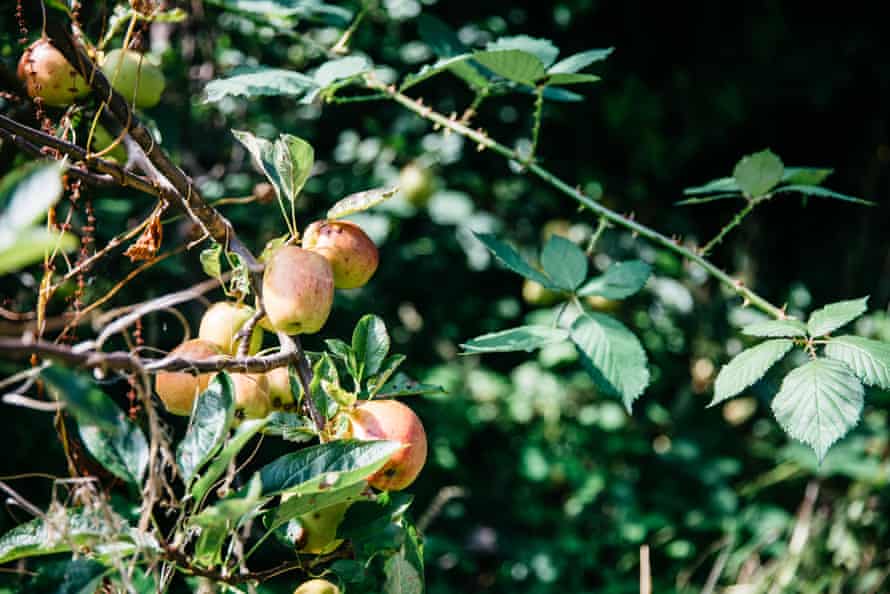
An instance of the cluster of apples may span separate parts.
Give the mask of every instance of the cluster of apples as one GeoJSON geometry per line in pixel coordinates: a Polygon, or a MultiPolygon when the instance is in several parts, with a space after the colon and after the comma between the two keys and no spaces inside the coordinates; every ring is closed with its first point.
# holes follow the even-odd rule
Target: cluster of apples
{"type": "MultiPolygon", "coordinates": [[[[18,64],[17,74],[26,87],[29,96],[41,99],[45,105],[56,107],[67,107],[86,95],[90,88],[88,83],[46,37],[37,40],[26,49],[18,64]]],[[[128,49],[115,49],[102,56],[100,67],[116,91],[137,108],[149,108],[158,104],[165,87],[165,77],[158,64],[150,57],[137,51],[128,49]]]]}

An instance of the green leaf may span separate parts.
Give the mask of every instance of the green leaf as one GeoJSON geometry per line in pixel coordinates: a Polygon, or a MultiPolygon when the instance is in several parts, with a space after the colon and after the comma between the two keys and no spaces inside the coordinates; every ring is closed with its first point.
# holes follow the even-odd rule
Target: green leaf
{"type": "Polygon", "coordinates": [[[858,421],[862,410],[864,391],[863,386],[844,363],[828,359],[815,359],[790,372],[783,381],[780,391],[773,400],[772,409],[779,423],[790,436],[808,445],[815,451],[817,458],[821,461],[832,444],[845,435],[858,421]]]}
{"type": "Polygon", "coordinates": [[[300,19],[304,19],[329,25],[334,27],[343,28],[349,26],[354,14],[348,9],[318,0],[207,0],[208,4],[216,5],[230,11],[249,14],[262,19],[280,20],[284,24],[295,25],[300,19]]]}
{"type": "Polygon", "coordinates": [[[571,330],[571,337],[578,351],[585,369],[594,380],[598,388],[608,394],[620,396],[626,408],[630,413],[634,401],[642,394],[649,382],[650,377],[645,352],[636,336],[622,324],[611,317],[594,312],[585,312],[574,321],[571,330]]]}
{"type": "Polygon", "coordinates": [[[530,352],[543,346],[564,341],[569,338],[569,332],[564,329],[541,325],[537,326],[523,326],[479,336],[468,341],[460,346],[468,353],[482,353],[524,351],[530,352]]]}
{"type": "Polygon", "coordinates": [[[351,346],[344,341],[339,339],[326,339],[325,342],[329,352],[334,356],[344,361],[348,361],[352,353],[351,346]]]}
{"type": "Polygon", "coordinates": [[[489,86],[489,79],[479,71],[472,61],[472,54],[465,54],[439,60],[433,64],[424,66],[416,73],[406,76],[399,90],[404,91],[426,80],[444,72],[450,72],[462,79],[470,86],[476,89],[481,89],[489,86]]]}
{"type": "Polygon", "coordinates": [[[399,367],[406,359],[405,355],[397,354],[387,357],[382,363],[379,371],[373,376],[368,379],[368,395],[372,397],[377,394],[380,390],[390,379],[399,367]]]}
{"type": "Polygon", "coordinates": [[[861,381],[870,386],[876,386],[885,390],[890,390],[890,344],[857,336],[843,335],[830,339],[825,347],[825,355],[830,358],[845,363],[861,381]]]}
{"type": "Polygon", "coordinates": [[[212,568],[218,566],[222,563],[222,548],[226,539],[231,531],[226,525],[213,525],[202,528],[195,546],[194,559],[197,564],[206,568],[212,568]]]}
{"type": "Polygon", "coordinates": [[[588,83],[593,83],[602,79],[598,76],[590,74],[577,73],[579,74],[567,73],[550,73],[545,78],[543,82],[548,85],[568,85],[588,83]]]}
{"type": "Polygon", "coordinates": [[[602,275],[592,278],[582,285],[578,291],[578,295],[583,297],[597,295],[610,299],[624,299],[638,292],[646,283],[651,274],[651,265],[639,260],[629,260],[631,261],[617,262],[613,263],[602,275]]]}
{"type": "Polygon", "coordinates": [[[548,73],[552,74],[559,73],[576,73],[590,65],[596,62],[604,60],[610,56],[614,51],[614,47],[602,49],[593,49],[578,53],[563,59],[549,68],[548,73]]]}
{"type": "Polygon", "coordinates": [[[42,227],[34,227],[20,230],[0,229],[0,275],[19,270],[34,263],[42,261],[46,254],[56,249],[62,252],[71,252],[77,249],[79,245],[79,240],[75,235],[66,232],[58,233],[42,227]]]}
{"type": "Polygon", "coordinates": [[[0,565],[19,559],[71,551],[73,547],[90,546],[100,538],[110,536],[110,526],[104,517],[97,513],[65,510],[47,516],[48,520],[38,518],[17,526],[0,536],[0,565]]]}
{"type": "Polygon", "coordinates": [[[502,37],[486,45],[486,50],[492,51],[503,50],[515,50],[532,55],[538,59],[544,67],[548,67],[552,65],[558,56],[559,50],[550,40],[541,38],[535,38],[525,35],[520,35],[516,36],[502,37]]]}
{"type": "Polygon", "coordinates": [[[687,188],[683,190],[684,195],[697,195],[722,193],[741,192],[739,185],[734,177],[724,177],[710,181],[703,185],[687,188]]]}
{"type": "Polygon", "coordinates": [[[264,430],[264,434],[275,435],[290,442],[299,443],[308,441],[316,437],[317,433],[310,419],[297,413],[277,411],[267,417],[267,424],[264,430]]]}
{"type": "Polygon", "coordinates": [[[348,501],[355,501],[361,499],[366,487],[365,482],[359,481],[342,488],[300,493],[290,497],[279,505],[271,515],[267,528],[273,530],[281,526],[291,520],[316,509],[320,509],[348,501]]]}
{"type": "Polygon", "coordinates": [[[234,388],[230,376],[224,372],[219,372],[213,379],[205,390],[196,398],[188,428],[184,437],[177,449],[177,459],[184,482],[189,484],[200,468],[210,460],[222,446],[234,416],[234,388]]]}
{"type": "Polygon", "coordinates": [[[386,578],[383,589],[385,594],[423,594],[423,578],[417,570],[404,556],[400,551],[389,557],[384,566],[384,571],[386,578]]]}
{"type": "Polygon", "coordinates": [[[769,149],[744,157],[738,162],[734,169],[733,176],[738,186],[747,197],[759,197],[766,194],[782,181],[784,169],[782,161],[773,153],[769,149]]]}
{"type": "Polygon", "coordinates": [[[358,56],[350,56],[326,62],[319,67],[314,74],[313,78],[317,85],[323,89],[328,87],[334,83],[355,77],[370,70],[372,67],[371,63],[364,57],[358,56]]]}
{"type": "Polygon", "coordinates": [[[340,200],[329,209],[327,215],[327,219],[336,219],[367,210],[380,204],[396,194],[399,187],[387,188],[389,189],[379,188],[365,191],[352,194],[340,200]]]}
{"type": "Polygon", "coordinates": [[[222,248],[221,244],[213,242],[211,246],[201,251],[199,258],[203,271],[212,278],[220,278],[222,274],[221,262],[222,248]]]}
{"type": "Polygon", "coordinates": [[[246,487],[206,508],[191,519],[192,525],[204,527],[224,526],[231,530],[253,515],[260,506],[264,504],[270,498],[262,495],[262,486],[258,477],[254,475],[246,487]]]}
{"type": "Polygon", "coordinates": [[[709,406],[713,406],[737,395],[757,382],[771,367],[785,356],[794,347],[794,341],[785,339],[767,340],[743,351],[737,355],[728,363],[722,367],[716,379],[714,397],[709,406]]]}
{"type": "Polygon", "coordinates": [[[62,177],[64,166],[59,162],[32,162],[17,169],[5,176],[0,184],[0,203],[3,207],[3,211],[0,215],[0,235],[10,232],[24,230],[37,223],[46,216],[48,209],[58,201],[63,192],[62,177]]]}
{"type": "Polygon", "coordinates": [[[304,494],[337,487],[341,488],[366,479],[380,469],[393,454],[403,447],[401,443],[388,441],[371,441],[340,440],[306,448],[283,456],[265,466],[258,471],[264,496],[270,496],[285,492],[292,492],[304,494]]]}
{"type": "Polygon", "coordinates": [[[80,436],[90,454],[115,476],[134,484],[139,484],[148,464],[148,444],[141,429],[127,419],[122,410],[87,377],[53,365],[42,372],[47,389],[54,398],[67,404],[77,421],[80,436]]]}
{"type": "Polygon", "coordinates": [[[515,82],[533,85],[540,79],[546,76],[546,70],[544,65],[538,57],[523,50],[509,50],[481,51],[472,54],[473,59],[496,75],[515,82]]]}
{"type": "Polygon", "coordinates": [[[418,33],[421,40],[428,45],[435,55],[441,58],[448,58],[469,52],[470,48],[464,44],[449,26],[441,20],[424,12],[418,18],[418,33]]]}
{"type": "Polygon", "coordinates": [[[814,337],[820,337],[828,334],[842,327],[856,319],[866,312],[868,296],[857,299],[836,302],[825,306],[813,312],[808,319],[807,325],[810,335],[814,337]]]}
{"type": "Polygon", "coordinates": [[[390,349],[390,340],[385,324],[380,317],[369,314],[362,317],[355,327],[352,338],[352,350],[356,357],[358,375],[356,379],[360,382],[362,378],[373,376],[378,372],[390,349]]]}
{"type": "Polygon", "coordinates": [[[65,561],[41,563],[36,576],[29,583],[26,591],[37,593],[72,594],[95,594],[101,584],[104,577],[113,571],[112,569],[92,559],[75,558],[65,561]]]}
{"type": "Polygon", "coordinates": [[[803,337],[807,336],[807,328],[805,324],[799,321],[790,319],[782,320],[769,320],[748,325],[742,328],[742,333],[749,336],[776,338],[803,337]]]}
{"type": "Polygon", "coordinates": [[[877,206],[874,202],[836,192],[819,186],[809,185],[787,185],[777,189],[774,193],[800,193],[809,196],[823,197],[856,204],[868,206],[877,206]]]}
{"type": "Polygon", "coordinates": [[[704,197],[691,198],[679,201],[674,204],[677,206],[684,206],[704,204],[719,201],[732,199],[739,200],[744,198],[740,193],[724,193],[722,194],[716,194],[704,197]]]}
{"type": "Polygon", "coordinates": [[[295,136],[283,133],[274,143],[274,161],[278,176],[282,183],[282,190],[289,201],[294,202],[297,198],[310,174],[314,163],[314,149],[308,142],[295,136]]]}
{"type": "Polygon", "coordinates": [[[243,97],[250,98],[264,96],[284,96],[298,98],[317,90],[319,86],[314,79],[302,74],[288,70],[260,66],[258,67],[244,67],[237,70],[232,76],[216,79],[208,83],[204,90],[204,103],[217,102],[228,96],[243,97]]]}
{"type": "Polygon", "coordinates": [[[542,250],[541,262],[545,272],[560,289],[567,291],[573,291],[579,287],[586,277],[588,266],[587,257],[583,250],[567,239],[558,235],[552,235],[542,250]]]}
{"type": "Polygon", "coordinates": [[[255,165],[266,177],[275,189],[279,200],[287,196],[285,188],[286,183],[281,174],[277,165],[276,144],[268,140],[256,136],[249,132],[236,130],[232,130],[232,134],[248,151],[252,155],[255,165]]]}
{"type": "Polygon", "coordinates": [[[487,249],[504,265],[512,271],[524,277],[537,282],[547,288],[554,289],[558,288],[548,276],[540,272],[534,268],[515,251],[512,247],[507,244],[502,242],[490,234],[482,233],[474,233],[477,239],[484,244],[487,249]]]}
{"type": "Polygon", "coordinates": [[[437,385],[420,383],[413,380],[404,373],[398,373],[395,377],[383,385],[379,390],[377,394],[377,398],[393,398],[419,395],[438,394],[447,392],[442,387],[437,385]]]}
{"type": "Polygon", "coordinates": [[[264,428],[269,418],[242,421],[235,433],[222,450],[213,460],[198,480],[194,482],[190,490],[191,496],[198,501],[202,500],[216,481],[224,474],[229,464],[254,435],[264,428]]]}
{"type": "Polygon", "coordinates": [[[833,169],[827,168],[797,167],[785,167],[782,182],[789,184],[797,184],[819,186],[833,171],[833,169]]]}

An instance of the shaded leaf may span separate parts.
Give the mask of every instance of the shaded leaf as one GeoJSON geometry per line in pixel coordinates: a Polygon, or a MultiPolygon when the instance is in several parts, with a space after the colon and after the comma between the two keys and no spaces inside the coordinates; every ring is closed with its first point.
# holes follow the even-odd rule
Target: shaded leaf
{"type": "Polygon", "coordinates": [[[423,594],[423,582],[422,577],[415,567],[399,552],[389,557],[384,566],[384,571],[386,578],[384,585],[384,590],[385,594],[423,594]]]}
{"type": "Polygon", "coordinates": [[[800,193],[809,196],[823,197],[866,206],[877,206],[874,202],[836,192],[819,186],[809,185],[789,185],[778,188],[774,193],[800,193]]]}
{"type": "Polygon", "coordinates": [[[747,197],[759,197],[766,194],[782,180],[784,169],[782,161],[773,153],[769,149],[744,157],[738,162],[734,169],[733,176],[740,189],[747,197]]]}
{"type": "Polygon", "coordinates": [[[210,81],[204,88],[204,103],[217,102],[228,96],[244,97],[249,98],[263,96],[278,96],[301,97],[318,89],[318,85],[314,79],[302,74],[288,70],[259,66],[240,68],[231,76],[210,81]]]}
{"type": "Polygon", "coordinates": [[[832,444],[842,437],[858,422],[863,406],[864,387],[843,362],[827,359],[815,359],[790,372],[783,381],[780,391],[773,400],[772,408],[778,422],[790,436],[810,446],[815,452],[818,459],[822,460],[832,444]]]}
{"type": "Polygon", "coordinates": [[[748,325],[742,328],[742,333],[750,336],[776,338],[803,337],[807,336],[807,328],[805,324],[797,320],[787,319],[783,320],[769,320],[748,325]]]}
{"type": "Polygon", "coordinates": [[[17,526],[0,536],[0,563],[7,563],[18,559],[70,551],[75,546],[90,545],[100,538],[110,536],[108,523],[105,518],[96,513],[65,510],[48,516],[50,521],[38,518],[17,526]]]}
{"type": "Polygon", "coordinates": [[[600,80],[600,77],[595,75],[578,73],[579,74],[567,73],[550,73],[545,77],[543,82],[548,85],[570,85],[596,82],[600,80]]]}
{"type": "Polygon", "coordinates": [[[713,180],[702,185],[683,189],[684,195],[695,195],[720,193],[741,192],[739,185],[734,177],[724,177],[713,180]]]}
{"type": "Polygon", "coordinates": [[[807,326],[811,336],[818,337],[828,334],[846,325],[859,317],[867,311],[868,296],[862,298],[837,302],[825,306],[813,312],[808,319],[807,326]]]}
{"type": "Polygon", "coordinates": [[[309,143],[298,137],[283,133],[274,143],[274,162],[284,195],[292,202],[296,200],[311,172],[314,162],[314,149],[309,143]]]}
{"type": "Polygon", "coordinates": [[[583,282],[587,274],[588,264],[587,257],[583,250],[567,239],[558,235],[552,235],[544,247],[541,254],[541,262],[545,272],[557,287],[566,291],[573,291],[583,282]]]}
{"type": "Polygon", "coordinates": [[[213,242],[211,246],[201,251],[199,258],[203,271],[212,278],[220,278],[222,274],[221,262],[222,248],[221,244],[213,242]]]}
{"type": "Polygon", "coordinates": [[[445,390],[440,386],[432,384],[426,384],[415,381],[403,373],[398,373],[395,377],[383,385],[379,390],[377,396],[379,398],[394,398],[408,396],[436,394],[445,393],[445,390]]]}
{"type": "Polygon", "coordinates": [[[593,49],[578,53],[561,60],[548,69],[548,73],[552,74],[559,73],[575,73],[596,62],[604,60],[614,52],[614,47],[600,49],[593,49]]]}
{"type": "Polygon", "coordinates": [[[651,273],[651,265],[639,260],[629,260],[631,261],[617,262],[613,263],[602,275],[592,278],[582,285],[578,291],[579,296],[599,295],[608,299],[624,299],[638,292],[646,283],[651,273]]]}
{"type": "Polygon", "coordinates": [[[486,246],[499,261],[509,269],[524,277],[539,283],[547,288],[554,289],[558,288],[548,276],[540,272],[534,268],[525,260],[509,245],[499,240],[494,235],[483,233],[474,233],[478,240],[486,246]]]}
{"type": "Polygon", "coordinates": [[[196,500],[201,501],[213,485],[225,472],[229,464],[254,435],[260,431],[267,423],[268,418],[242,421],[235,433],[199,478],[191,487],[190,493],[196,500]]]}
{"type": "Polygon", "coordinates": [[[441,58],[448,58],[469,52],[470,48],[464,44],[449,26],[441,20],[424,12],[418,18],[418,33],[421,40],[428,45],[435,55],[441,58]]]}
{"type": "Polygon", "coordinates": [[[296,443],[300,443],[308,441],[316,437],[317,433],[310,419],[297,413],[277,411],[270,414],[267,418],[267,423],[263,433],[278,436],[284,439],[296,443]]]}
{"type": "Polygon", "coordinates": [[[552,65],[558,56],[559,50],[550,40],[541,38],[535,38],[525,35],[501,37],[486,45],[486,50],[490,51],[507,50],[514,50],[531,55],[537,58],[545,68],[552,65]]]}
{"type": "Polygon", "coordinates": [[[569,332],[564,329],[541,325],[539,326],[523,326],[479,336],[468,341],[460,346],[468,353],[482,353],[501,352],[524,351],[529,352],[546,345],[566,341],[569,337],[569,332]]]}
{"type": "Polygon", "coordinates": [[[765,341],[740,353],[722,367],[716,379],[714,397],[709,406],[713,406],[735,396],[755,383],[776,363],[784,357],[794,346],[793,341],[785,339],[778,339],[765,341]]]}
{"type": "Polygon", "coordinates": [[[323,89],[337,82],[354,77],[370,70],[372,66],[370,62],[365,58],[360,56],[350,56],[328,61],[321,65],[315,72],[313,77],[318,86],[323,89]]]}
{"type": "Polygon", "coordinates": [[[212,458],[221,447],[227,435],[234,416],[234,388],[230,376],[224,372],[219,372],[212,380],[205,391],[198,395],[195,401],[189,425],[185,435],[177,448],[177,459],[183,479],[188,485],[194,477],[197,471],[212,458]]]}
{"type": "Polygon", "coordinates": [[[546,76],[546,68],[539,58],[533,54],[523,51],[510,49],[508,50],[483,51],[472,53],[473,59],[496,75],[515,82],[533,85],[540,79],[546,76]]]}
{"type": "Polygon", "coordinates": [[[783,183],[792,184],[812,185],[817,186],[823,182],[833,171],[833,169],[827,168],[799,167],[785,167],[782,180],[783,183]]]}

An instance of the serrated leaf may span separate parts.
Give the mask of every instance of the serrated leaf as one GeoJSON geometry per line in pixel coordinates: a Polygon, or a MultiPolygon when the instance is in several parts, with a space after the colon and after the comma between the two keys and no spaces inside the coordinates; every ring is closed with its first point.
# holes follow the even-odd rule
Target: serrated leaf
{"type": "Polygon", "coordinates": [[[295,136],[283,133],[274,143],[274,163],[285,196],[292,202],[296,200],[311,172],[314,162],[314,149],[308,142],[295,136]]]}
{"type": "Polygon", "coordinates": [[[443,72],[450,72],[459,77],[472,87],[478,89],[486,87],[489,83],[488,79],[472,62],[472,54],[464,54],[441,59],[433,64],[424,66],[416,73],[406,76],[399,90],[404,91],[443,72]]]}
{"type": "Polygon", "coordinates": [[[550,40],[541,38],[536,38],[525,35],[501,37],[494,41],[490,42],[486,45],[486,50],[492,51],[505,50],[515,50],[535,56],[542,64],[545,68],[551,66],[557,58],[559,50],[550,40]]]}
{"type": "Polygon", "coordinates": [[[836,192],[819,186],[794,184],[780,187],[774,193],[799,193],[808,196],[813,196],[833,199],[845,202],[868,206],[877,206],[874,202],[851,196],[836,192]]]}
{"type": "Polygon", "coordinates": [[[319,86],[314,79],[302,74],[288,70],[260,66],[239,68],[232,76],[211,81],[204,87],[204,103],[217,102],[228,96],[251,98],[263,96],[285,96],[298,98],[317,90],[319,86]]]}
{"type": "Polygon", "coordinates": [[[683,190],[684,195],[697,195],[723,193],[741,192],[739,185],[734,177],[723,177],[708,182],[700,186],[690,187],[683,190]]]}
{"type": "Polygon", "coordinates": [[[645,351],[634,334],[622,324],[611,317],[594,312],[585,312],[574,321],[571,330],[571,337],[576,346],[585,369],[601,391],[621,398],[626,408],[630,413],[634,401],[642,394],[649,382],[649,373],[645,351]]]}
{"type": "Polygon", "coordinates": [[[769,149],[744,157],[738,162],[734,169],[733,176],[741,191],[748,197],[759,197],[766,194],[782,180],[784,169],[782,161],[773,153],[769,149]]]}
{"type": "Polygon", "coordinates": [[[65,168],[62,162],[33,162],[18,168],[5,176],[0,184],[0,206],[4,207],[0,219],[0,234],[27,229],[38,222],[47,215],[47,210],[58,201],[63,192],[62,175],[65,168]]]}
{"type": "Polygon", "coordinates": [[[352,338],[352,348],[357,364],[358,377],[356,379],[360,382],[362,378],[372,376],[378,372],[390,349],[390,339],[385,324],[380,317],[369,314],[362,317],[356,325],[352,338]]]}
{"type": "Polygon", "coordinates": [[[190,493],[197,501],[201,501],[216,481],[223,475],[229,464],[254,435],[264,428],[268,421],[269,417],[263,419],[245,420],[239,425],[237,430],[218,455],[214,457],[212,462],[191,487],[190,493]]]}
{"type": "Polygon", "coordinates": [[[597,295],[610,299],[624,299],[636,293],[643,288],[651,274],[651,265],[639,260],[629,260],[631,261],[617,262],[613,263],[602,275],[592,278],[582,285],[578,291],[578,295],[583,297],[597,295]]]}
{"type": "Polygon", "coordinates": [[[845,435],[858,421],[862,411],[864,391],[863,386],[844,363],[828,359],[815,359],[792,371],[785,377],[779,392],[773,400],[772,409],[779,423],[790,436],[808,445],[815,451],[817,458],[821,461],[832,444],[845,435]]]}
{"type": "Polygon", "coordinates": [[[396,194],[399,187],[387,188],[380,188],[368,190],[352,194],[340,200],[329,209],[327,215],[327,219],[337,219],[370,209],[380,204],[396,194]]]}
{"type": "Polygon", "coordinates": [[[825,347],[825,355],[830,358],[845,363],[861,381],[868,385],[890,390],[890,344],[862,337],[849,335],[843,335],[830,339],[825,347]]]}
{"type": "Polygon", "coordinates": [[[503,352],[524,351],[529,352],[546,345],[566,341],[569,337],[569,332],[564,329],[541,325],[539,326],[524,326],[478,336],[461,345],[466,353],[480,353],[503,352]]]}
{"type": "Polygon", "coordinates": [[[224,372],[220,372],[212,379],[207,388],[196,398],[187,431],[177,449],[177,459],[184,482],[188,485],[195,476],[197,471],[212,458],[221,447],[227,435],[234,416],[234,388],[230,376],[224,372]]]}
{"type": "Polygon", "coordinates": [[[820,185],[833,171],[833,169],[827,168],[799,167],[785,167],[782,182],[787,184],[820,185]]]}
{"type": "Polygon", "coordinates": [[[548,73],[546,77],[542,81],[544,84],[557,86],[562,85],[570,85],[596,82],[602,79],[598,76],[590,74],[576,73],[548,73]]]}
{"type": "Polygon", "coordinates": [[[554,289],[558,289],[554,283],[546,274],[542,273],[534,268],[524,259],[509,245],[497,239],[494,235],[483,233],[474,233],[475,237],[506,267],[516,273],[524,277],[537,282],[547,288],[554,289]]]}
{"type": "Polygon", "coordinates": [[[317,69],[313,76],[314,81],[323,89],[337,82],[352,78],[370,70],[372,66],[366,58],[359,56],[349,56],[325,62],[317,69]]]}
{"type": "Polygon", "coordinates": [[[837,302],[825,306],[813,312],[810,316],[807,323],[808,330],[811,336],[818,337],[826,335],[842,327],[858,318],[867,311],[868,296],[862,298],[837,302]]]}
{"type": "Polygon", "coordinates": [[[545,67],[541,60],[534,54],[519,50],[510,49],[508,50],[481,51],[472,53],[473,59],[496,75],[508,80],[529,85],[533,85],[547,74],[545,67]]]}
{"type": "Polygon", "coordinates": [[[714,397],[709,406],[713,406],[737,395],[761,379],[768,370],[788,353],[794,345],[793,341],[785,339],[777,339],[765,341],[738,354],[728,363],[722,367],[716,379],[714,397]]]}
{"type": "Polygon", "coordinates": [[[4,564],[22,558],[47,555],[71,551],[73,546],[79,547],[93,544],[98,539],[109,536],[109,525],[105,518],[96,513],[65,510],[60,513],[52,515],[49,521],[38,518],[17,526],[0,536],[0,563],[4,564]]]}
{"type": "Polygon", "coordinates": [[[303,494],[335,487],[341,488],[366,479],[382,467],[391,455],[403,447],[401,443],[388,441],[371,441],[339,440],[306,448],[283,456],[261,468],[257,474],[261,482],[263,496],[270,496],[285,492],[293,492],[303,494]]]}
{"type": "Polygon", "coordinates": [[[610,56],[614,51],[614,47],[600,49],[593,49],[578,53],[563,59],[549,68],[548,73],[552,74],[559,73],[576,73],[590,65],[596,62],[604,60],[610,56]]]}
{"type": "Polygon", "coordinates": [[[750,336],[776,338],[803,337],[807,336],[807,328],[805,324],[800,321],[789,319],[783,320],[769,320],[748,325],[742,328],[742,333],[750,336]]]}
{"type": "Polygon", "coordinates": [[[583,250],[567,239],[558,235],[553,235],[544,246],[541,255],[541,262],[545,272],[560,289],[571,292],[579,287],[586,277],[588,266],[587,257],[583,250]]]}
{"type": "Polygon", "coordinates": [[[385,594],[423,594],[423,584],[422,577],[414,566],[400,553],[396,553],[389,557],[384,566],[384,571],[386,578],[383,589],[385,594]]]}
{"type": "Polygon", "coordinates": [[[221,262],[222,248],[221,244],[214,242],[210,247],[201,251],[199,258],[203,270],[210,278],[220,278],[222,274],[221,262]]]}

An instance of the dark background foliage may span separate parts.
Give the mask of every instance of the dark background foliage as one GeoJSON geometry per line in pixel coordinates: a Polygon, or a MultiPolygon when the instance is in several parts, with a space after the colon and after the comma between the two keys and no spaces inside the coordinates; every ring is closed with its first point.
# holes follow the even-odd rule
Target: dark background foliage
{"type": "MultiPolygon", "coordinates": [[[[536,310],[521,299],[521,280],[496,267],[470,267],[460,201],[449,195],[410,215],[384,210],[371,223],[388,227],[380,271],[367,289],[339,297],[325,335],[346,337],[362,312],[373,311],[385,319],[414,377],[446,386],[448,395],[412,402],[426,423],[431,445],[430,463],[415,487],[415,515],[420,517],[444,487],[456,484],[466,493],[444,504],[425,531],[429,592],[637,592],[638,545],[651,544],[656,591],[699,591],[722,550],[731,551],[721,584],[735,584],[749,570],[799,561],[792,592],[887,590],[888,484],[887,393],[869,392],[865,420],[818,469],[811,453],[789,443],[768,411],[775,375],[748,392],[744,406],[705,409],[710,396],[708,365],[718,366],[740,347],[732,320],[743,314],[736,303],[675,259],[610,229],[598,247],[616,259],[638,254],[654,263],[658,280],[614,312],[640,335],[649,353],[655,380],[630,416],[594,390],[570,355],[457,357],[462,340],[517,323],[536,310]],[[798,558],[787,544],[808,483],[821,487],[810,539],[798,558]]],[[[742,276],[772,301],[803,310],[834,300],[870,294],[874,313],[860,331],[890,339],[886,308],[890,295],[890,61],[882,16],[862,6],[821,11],[794,3],[502,2],[437,2],[423,9],[481,39],[514,33],[549,38],[567,55],[587,48],[616,46],[616,53],[595,70],[604,80],[584,90],[584,103],[547,103],[540,152],[543,163],[568,181],[596,193],[610,206],[685,240],[707,241],[734,213],[732,203],[675,208],[684,188],[730,173],[738,157],[770,146],[787,164],[834,167],[828,187],[877,202],[873,209],[813,198],[784,197],[763,205],[713,255],[719,265],[742,276]]],[[[203,85],[245,59],[304,70],[321,61],[311,42],[261,32],[262,27],[198,2],[189,3],[190,21],[174,29],[162,58],[169,85],[162,106],[150,111],[169,149],[211,198],[249,194],[258,177],[228,129],[294,133],[312,142],[322,166],[306,188],[301,220],[317,215],[344,194],[388,182],[401,166],[421,156],[433,162],[441,190],[464,194],[475,212],[492,215],[500,234],[534,250],[548,221],[564,219],[594,225],[594,219],[536,181],[516,174],[497,156],[465,146],[454,162],[429,148],[440,135],[393,104],[377,103],[304,107],[282,98],[202,104],[203,85]]],[[[64,475],[64,459],[49,415],[7,406],[3,422],[2,476],[38,471],[64,475]]],[[[407,74],[420,68],[409,58],[418,34],[415,20],[386,21],[381,10],[358,30],[353,46],[407,74]]],[[[148,298],[204,278],[194,249],[142,275],[111,302],[120,304],[148,298]]],[[[509,144],[529,134],[532,98],[515,95],[486,101],[474,122],[509,144]]],[[[92,191],[102,243],[151,207],[143,198],[92,191]]],[[[285,230],[274,204],[223,207],[254,249],[285,230]]],[[[412,90],[445,113],[462,111],[472,96],[447,75],[412,90]]],[[[94,271],[86,301],[99,297],[132,265],[116,258],[94,271]]],[[[3,9],[2,64],[10,72],[21,50],[12,7],[3,9]]],[[[172,318],[146,320],[146,343],[169,349],[182,337],[172,318]]],[[[25,311],[34,301],[15,277],[1,280],[3,307],[25,311]]],[[[45,478],[22,478],[14,484],[35,501],[47,503],[50,493],[45,478]]],[[[88,31],[99,31],[106,6],[101,1],[83,11],[88,31]]],[[[167,249],[185,240],[186,226],[176,221],[165,226],[167,249]]],[[[7,145],[0,148],[0,171],[7,171],[21,157],[7,145]]],[[[1,521],[5,529],[26,515],[11,505],[1,521]]],[[[271,446],[257,460],[269,459],[286,446],[271,446]]],[[[183,308],[193,320],[202,312],[199,304],[183,308]]]]}

